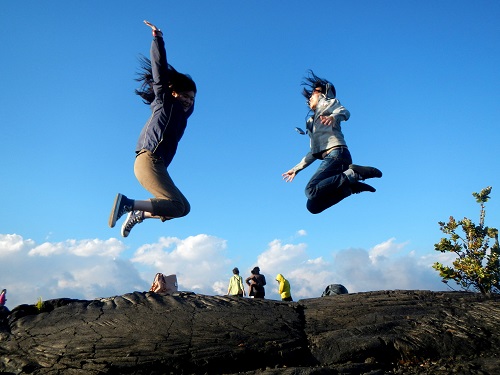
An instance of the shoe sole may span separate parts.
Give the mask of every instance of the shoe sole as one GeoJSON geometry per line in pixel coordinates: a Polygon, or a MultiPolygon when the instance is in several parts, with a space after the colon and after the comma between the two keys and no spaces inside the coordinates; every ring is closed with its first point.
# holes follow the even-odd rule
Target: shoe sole
{"type": "Polygon", "coordinates": [[[363,186],[367,188],[366,190],[356,191],[353,190],[351,186],[351,189],[353,194],[358,194],[364,192],[372,192],[372,193],[376,192],[376,190],[373,186],[363,183],[359,182],[356,184],[353,185],[359,185],[363,186]]]}
{"type": "Polygon", "coordinates": [[[111,228],[112,228],[115,226],[117,218],[118,212],[120,206],[121,200],[123,196],[122,194],[118,193],[115,199],[111,212],[108,223],[111,228]]]}
{"type": "Polygon", "coordinates": [[[356,191],[352,191],[352,194],[359,194],[365,192],[369,192],[373,193],[377,191],[376,190],[375,188],[372,190],[368,190],[356,191]]]}
{"type": "Polygon", "coordinates": [[[374,167],[367,167],[355,165],[351,164],[349,167],[365,179],[376,178],[381,178],[383,174],[382,173],[380,170],[374,167]],[[363,177],[361,173],[359,171],[358,167],[363,168],[370,168],[373,174],[371,176],[363,177]],[[358,169],[358,171],[355,170],[358,169]]]}

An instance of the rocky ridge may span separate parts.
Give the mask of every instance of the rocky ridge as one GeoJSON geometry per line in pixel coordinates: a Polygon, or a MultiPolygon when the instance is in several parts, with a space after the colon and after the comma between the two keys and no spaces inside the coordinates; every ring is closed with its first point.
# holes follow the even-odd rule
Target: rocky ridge
{"type": "Polygon", "coordinates": [[[485,297],[476,293],[455,292],[405,291],[397,290],[348,294],[289,302],[204,295],[182,292],[171,295],[140,292],[92,300],[55,299],[44,302],[40,311],[33,305],[21,305],[10,311],[0,310],[0,374],[263,374],[500,374],[500,296],[485,297]]]}

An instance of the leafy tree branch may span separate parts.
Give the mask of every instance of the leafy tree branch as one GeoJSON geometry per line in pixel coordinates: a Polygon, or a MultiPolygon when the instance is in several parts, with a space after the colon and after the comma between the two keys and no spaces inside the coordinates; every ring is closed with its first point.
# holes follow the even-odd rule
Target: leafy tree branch
{"type": "Polygon", "coordinates": [[[444,265],[438,262],[434,263],[433,268],[437,270],[445,283],[452,279],[464,290],[471,290],[478,291],[485,295],[493,293],[500,293],[500,251],[497,228],[485,226],[485,204],[490,198],[492,187],[486,187],[481,192],[472,194],[480,205],[479,226],[467,218],[457,221],[451,215],[447,223],[439,222],[440,230],[448,236],[441,239],[439,243],[435,244],[435,250],[444,253],[454,253],[457,257],[453,262],[452,267],[444,265]]]}

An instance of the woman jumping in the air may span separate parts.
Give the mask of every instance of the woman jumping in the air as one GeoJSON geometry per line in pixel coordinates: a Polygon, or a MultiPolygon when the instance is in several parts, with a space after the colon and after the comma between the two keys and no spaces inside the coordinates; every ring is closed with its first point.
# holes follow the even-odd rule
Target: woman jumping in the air
{"type": "Polygon", "coordinates": [[[319,213],[332,206],[352,194],[366,191],[375,192],[373,187],[359,181],[369,178],[382,177],[382,172],[375,168],[352,164],[352,159],[341,130],[341,121],[347,121],[351,114],[336,98],[336,90],[332,83],[317,76],[310,70],[309,75],[305,79],[303,93],[307,100],[307,104],[314,114],[306,121],[307,134],[310,138],[310,152],[293,168],[282,174],[284,181],[291,182],[297,173],[311,164],[317,159],[323,160],[316,172],[312,177],[306,187],[305,192],[308,199],[306,208],[313,214],[319,213]]]}
{"type": "Polygon", "coordinates": [[[152,114],[142,129],[137,143],[134,170],[135,175],[143,187],[155,197],[148,200],[132,200],[121,194],[117,194],[111,212],[109,220],[109,226],[114,227],[118,219],[127,212],[127,217],[121,228],[122,237],[127,237],[135,224],[140,223],[147,218],[161,219],[163,221],[184,216],[188,214],[190,210],[189,202],[175,185],[168,173],[167,169],[175,154],[186,127],[189,116],[193,113],[195,97],[197,91],[195,83],[190,76],[177,72],[167,61],[162,31],[147,21],[143,22],[152,29],[153,39],[150,52],[150,60],[144,58],[142,72],[137,80],[142,83],[140,90],[135,91],[145,102],[151,106],[152,114]]]}

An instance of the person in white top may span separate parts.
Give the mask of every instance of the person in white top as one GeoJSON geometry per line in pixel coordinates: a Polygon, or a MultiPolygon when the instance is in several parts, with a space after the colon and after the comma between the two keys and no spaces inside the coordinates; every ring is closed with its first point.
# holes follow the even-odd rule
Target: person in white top
{"type": "Polygon", "coordinates": [[[350,195],[366,191],[375,192],[375,188],[359,181],[369,178],[382,177],[382,172],[376,168],[352,164],[352,158],[344,138],[341,127],[341,122],[349,119],[350,113],[336,98],[336,91],[334,85],[330,82],[317,76],[310,70],[304,82],[303,94],[306,98],[308,106],[313,113],[306,122],[306,132],[310,138],[310,150],[304,158],[293,168],[282,174],[283,179],[287,182],[292,182],[297,173],[311,164],[318,159],[322,161],[317,171],[312,177],[306,187],[305,192],[307,199],[307,208],[312,214],[317,214],[334,205],[350,195]]]}

